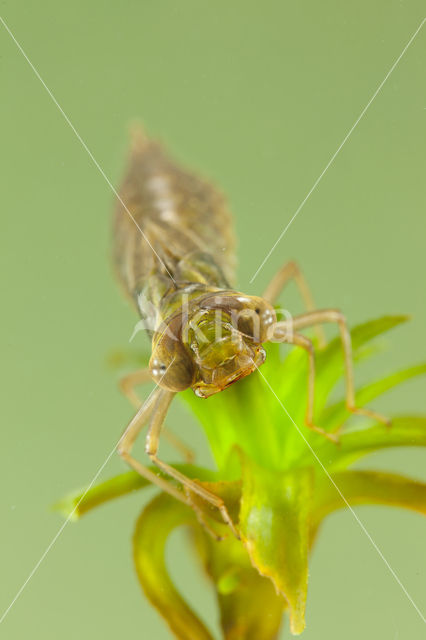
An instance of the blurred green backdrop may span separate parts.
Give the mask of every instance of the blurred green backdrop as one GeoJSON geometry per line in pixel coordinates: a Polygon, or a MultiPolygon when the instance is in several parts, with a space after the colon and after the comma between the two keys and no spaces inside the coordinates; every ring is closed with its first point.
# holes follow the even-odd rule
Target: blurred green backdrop
{"type": "MultiPolygon", "coordinates": [[[[239,287],[257,294],[285,258],[296,258],[303,266],[320,306],[341,306],[353,323],[387,312],[413,312],[412,322],[391,335],[392,351],[377,358],[364,377],[425,359],[425,173],[424,150],[426,107],[425,70],[426,32],[423,28],[252,286],[248,281],[423,18],[424,4],[419,0],[336,1],[173,1],[71,2],[2,1],[1,14],[112,182],[118,184],[123,170],[130,120],[141,117],[149,131],[165,140],[177,157],[216,181],[228,195],[235,217],[239,247],[239,287]]],[[[1,610],[7,607],[63,522],[48,506],[69,490],[87,484],[113,448],[132,411],[115,387],[118,374],[106,365],[109,352],[126,346],[137,317],[116,288],[109,261],[109,236],[113,194],[4,28],[0,26],[1,114],[1,383],[1,610]]],[[[160,619],[142,598],[132,568],[130,541],[133,523],[146,497],[140,493],[108,507],[65,529],[1,626],[2,637],[56,639],[133,637],[159,640],[171,637],[160,619]]],[[[350,513],[338,513],[326,523],[329,535],[320,537],[312,559],[306,639],[423,639],[424,624],[350,513]]],[[[365,507],[357,512],[417,604],[425,609],[425,525],[420,516],[400,511],[365,507]]],[[[175,578],[213,627],[218,628],[211,593],[179,534],[171,540],[169,551],[175,578]]],[[[390,395],[377,410],[426,412],[425,381],[417,380],[390,395]]],[[[424,453],[406,450],[383,453],[364,465],[423,475],[424,453]]],[[[201,461],[208,459],[204,437],[184,408],[176,406],[173,413],[176,429],[198,449],[201,461]]],[[[114,454],[101,474],[104,478],[124,468],[114,454]]],[[[285,304],[300,311],[300,300],[291,290],[285,304]]]]}

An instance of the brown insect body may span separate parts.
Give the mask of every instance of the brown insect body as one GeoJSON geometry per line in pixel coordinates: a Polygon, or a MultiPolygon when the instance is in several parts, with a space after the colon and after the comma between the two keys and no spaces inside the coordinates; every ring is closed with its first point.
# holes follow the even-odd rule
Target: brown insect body
{"type": "Polygon", "coordinates": [[[154,304],[159,305],[163,296],[172,291],[195,283],[203,285],[229,289],[234,279],[234,237],[232,229],[232,220],[222,195],[208,183],[176,165],[166,154],[159,143],[145,138],[140,131],[134,136],[127,173],[120,191],[126,210],[120,202],[116,210],[114,233],[114,257],[120,279],[127,293],[136,299],[137,295],[144,291],[154,304]]]}
{"type": "Polygon", "coordinates": [[[245,319],[239,318],[240,329],[232,324],[240,312],[255,308],[259,318],[259,328],[264,332],[276,320],[273,308],[260,298],[246,296],[233,290],[230,285],[234,278],[234,243],[231,217],[223,197],[210,184],[175,165],[164,152],[158,143],[144,138],[140,132],[134,140],[127,174],[121,189],[121,198],[127,209],[120,203],[115,215],[114,244],[115,262],[122,285],[135,302],[143,318],[148,304],[156,310],[154,325],[146,328],[152,332],[152,354],[150,365],[152,376],[160,386],[171,391],[180,391],[190,386],[202,397],[218,392],[252,371],[264,361],[265,353],[261,345],[261,337],[240,330],[245,319]]]}

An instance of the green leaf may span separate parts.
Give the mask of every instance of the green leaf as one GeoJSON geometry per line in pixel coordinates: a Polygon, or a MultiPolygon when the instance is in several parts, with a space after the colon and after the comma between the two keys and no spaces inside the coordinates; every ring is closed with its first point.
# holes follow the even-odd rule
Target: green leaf
{"type": "Polygon", "coordinates": [[[289,607],[291,633],[300,634],[305,626],[305,614],[308,574],[309,516],[313,475],[310,469],[299,469],[292,472],[277,472],[259,467],[243,456],[243,476],[242,495],[239,526],[242,539],[253,564],[261,574],[270,578],[278,591],[284,595],[289,607]]]}
{"type": "MultiPolygon", "coordinates": [[[[401,475],[382,472],[350,470],[333,473],[332,478],[340,490],[349,505],[376,504],[405,508],[426,514],[426,485],[401,475]]],[[[313,522],[314,526],[330,513],[347,505],[329,479],[324,475],[319,475],[316,480],[313,507],[313,522]]]]}
{"type": "MultiPolygon", "coordinates": [[[[361,407],[370,402],[387,391],[407,380],[426,373],[426,364],[421,364],[397,372],[385,378],[380,379],[362,388],[356,392],[356,406],[361,407]]],[[[343,400],[324,410],[320,420],[321,425],[328,430],[334,430],[340,426],[343,422],[349,418],[351,414],[347,411],[345,401],[343,400]]]]}
{"type": "Polygon", "coordinates": [[[132,492],[136,490],[144,488],[150,484],[148,481],[135,472],[131,471],[114,477],[91,488],[87,491],[82,490],[72,493],[65,497],[60,501],[53,505],[54,510],[60,512],[63,516],[72,520],[77,520],[86,513],[96,507],[106,502],[117,498],[132,492]]]}
{"type": "MultiPolygon", "coordinates": [[[[317,369],[318,373],[316,383],[316,407],[319,414],[323,409],[329,395],[337,382],[342,378],[344,370],[344,365],[342,347],[340,336],[337,336],[319,353],[316,359],[317,369]]],[[[353,328],[351,332],[352,345],[354,360],[356,362],[358,358],[358,354],[359,350],[376,337],[409,320],[409,316],[405,315],[396,315],[394,316],[384,316],[364,323],[353,328]]]]}
{"type": "MultiPolygon", "coordinates": [[[[111,478],[92,487],[88,490],[81,490],[72,493],[53,505],[53,510],[60,512],[63,516],[72,520],[77,520],[91,510],[105,503],[133,492],[149,486],[154,487],[151,483],[134,471],[130,471],[111,478]]],[[[188,465],[176,464],[175,467],[190,477],[197,478],[204,480],[210,480],[215,477],[215,473],[206,469],[192,465],[188,465]]],[[[157,474],[169,479],[169,477],[159,471],[157,467],[151,466],[148,468],[157,474]]]]}
{"type": "Polygon", "coordinates": [[[396,327],[397,326],[410,320],[411,316],[407,314],[398,314],[394,315],[388,315],[379,317],[356,326],[351,330],[352,344],[354,351],[355,351],[378,336],[396,327]]]}
{"type": "MultiPolygon", "coordinates": [[[[190,406],[205,430],[215,461],[222,474],[226,469],[232,449],[238,445],[251,457],[260,463],[267,465],[272,464],[279,459],[279,451],[277,447],[277,429],[274,420],[274,412],[269,410],[269,405],[275,406],[276,401],[269,391],[265,397],[261,375],[255,372],[224,391],[206,399],[198,398],[191,390],[183,392],[182,397],[190,406]]],[[[273,349],[271,344],[268,348],[268,358],[273,349]]]]}
{"type": "MultiPolygon", "coordinates": [[[[190,406],[204,428],[217,465],[221,473],[225,471],[231,450],[237,444],[250,457],[260,465],[269,468],[282,469],[291,468],[303,453],[306,445],[262,379],[263,375],[277,394],[292,417],[304,430],[305,437],[311,442],[320,442],[321,436],[303,427],[306,407],[307,369],[306,353],[302,349],[292,348],[284,359],[278,344],[268,344],[266,361],[261,370],[262,374],[254,373],[229,388],[207,399],[199,399],[190,389],[180,395],[190,406]]],[[[317,352],[316,405],[318,412],[323,408],[331,391],[343,374],[343,358],[341,341],[339,335],[327,345],[325,349],[317,352]]],[[[408,316],[384,316],[353,328],[352,334],[355,361],[365,352],[365,345],[376,337],[407,320],[408,316]]]]}
{"type": "MultiPolygon", "coordinates": [[[[321,445],[321,436],[305,428],[305,415],[307,399],[307,358],[303,350],[294,348],[282,362],[280,366],[268,368],[268,358],[262,368],[262,372],[296,423],[303,431],[304,436],[315,448],[321,445]]],[[[323,427],[320,418],[331,392],[344,375],[344,360],[341,339],[338,334],[324,349],[316,352],[315,411],[316,422],[323,427]]],[[[295,466],[300,459],[305,460],[306,444],[280,407],[275,405],[270,411],[275,431],[281,433],[280,458],[282,462],[282,468],[295,466]]],[[[366,346],[376,337],[408,320],[408,316],[398,315],[382,317],[357,326],[351,330],[354,363],[365,357],[366,346]]],[[[268,400],[264,393],[264,405],[268,405],[268,400]]]]}
{"type": "Polygon", "coordinates": [[[221,616],[221,624],[225,640],[240,640],[244,639],[267,640],[275,640],[279,631],[285,602],[282,596],[277,594],[271,580],[263,577],[252,567],[247,553],[241,542],[231,535],[219,542],[214,540],[199,528],[196,532],[196,540],[198,552],[201,557],[206,570],[215,587],[221,616]]]}
{"type": "Polygon", "coordinates": [[[359,458],[379,450],[392,447],[407,446],[426,446],[426,417],[416,416],[393,417],[390,427],[379,425],[346,433],[341,436],[339,445],[327,442],[323,443],[321,447],[317,447],[317,455],[324,464],[329,467],[347,467],[359,458]]]}
{"type": "Polygon", "coordinates": [[[165,546],[170,533],[178,526],[187,525],[194,525],[196,521],[192,510],[175,499],[163,493],[158,496],[144,509],[137,522],[133,538],[134,560],[139,581],[147,597],[156,608],[179,640],[213,640],[213,636],[177,591],[168,573],[165,561],[165,546]]]}

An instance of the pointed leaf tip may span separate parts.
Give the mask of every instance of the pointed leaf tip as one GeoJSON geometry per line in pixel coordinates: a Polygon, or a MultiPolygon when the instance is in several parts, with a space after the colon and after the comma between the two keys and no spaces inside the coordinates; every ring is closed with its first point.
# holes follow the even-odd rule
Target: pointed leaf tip
{"type": "Polygon", "coordinates": [[[291,632],[296,636],[305,629],[305,613],[308,579],[309,517],[313,477],[310,469],[298,469],[294,472],[276,472],[259,467],[245,457],[243,465],[243,486],[240,516],[240,529],[243,542],[246,547],[253,565],[257,568],[260,574],[270,578],[277,589],[286,599],[289,609],[291,632]]]}
{"type": "Polygon", "coordinates": [[[284,598],[276,592],[271,580],[261,576],[251,563],[246,550],[239,540],[232,535],[219,542],[214,540],[201,529],[197,529],[195,533],[198,550],[203,559],[206,570],[216,588],[224,640],[240,640],[244,639],[267,640],[275,640],[278,636],[285,604],[284,598]]]}

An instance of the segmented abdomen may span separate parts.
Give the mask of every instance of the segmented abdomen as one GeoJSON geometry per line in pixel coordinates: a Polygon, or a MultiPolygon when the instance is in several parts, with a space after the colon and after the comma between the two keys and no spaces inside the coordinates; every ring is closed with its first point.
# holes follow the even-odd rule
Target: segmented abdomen
{"type": "Polygon", "coordinates": [[[120,190],[121,201],[116,206],[114,230],[114,259],[119,277],[127,293],[133,298],[144,289],[155,276],[171,276],[177,279],[179,261],[196,252],[208,253],[223,272],[229,283],[234,282],[234,246],[231,217],[223,197],[212,185],[178,166],[167,155],[160,144],[145,137],[139,130],[134,136],[127,171],[120,190]]]}

